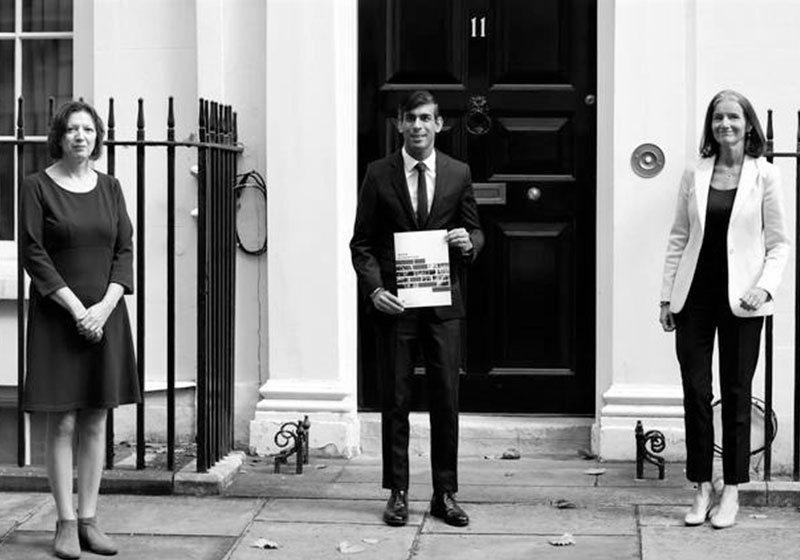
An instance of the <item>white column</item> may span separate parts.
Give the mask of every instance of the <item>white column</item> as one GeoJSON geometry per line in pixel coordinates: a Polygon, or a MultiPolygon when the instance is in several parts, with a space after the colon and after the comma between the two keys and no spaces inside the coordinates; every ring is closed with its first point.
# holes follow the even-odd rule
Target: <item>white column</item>
{"type": "Polygon", "coordinates": [[[683,414],[679,370],[674,351],[674,335],[663,333],[658,321],[661,277],[667,237],[672,220],[680,177],[686,162],[696,154],[699,123],[694,112],[695,102],[694,38],[695,0],[644,3],[631,0],[600,0],[598,18],[598,228],[597,419],[593,435],[595,452],[607,459],[633,459],[635,455],[635,424],[641,419],[645,430],[660,429],[667,438],[666,456],[675,460],[683,455],[683,414]],[[655,143],[665,152],[665,169],[655,178],[643,179],[632,172],[631,153],[641,143],[655,143]]]}
{"type": "Polygon", "coordinates": [[[274,434],[281,422],[300,420],[307,413],[311,421],[310,446],[348,456],[358,452],[356,333],[356,288],[348,248],[356,205],[357,185],[357,6],[356,0],[276,0],[268,3],[266,16],[267,42],[266,71],[267,111],[267,183],[269,187],[268,234],[269,361],[268,378],[259,391],[261,397],[250,430],[251,448],[260,453],[275,452],[274,434]]]}

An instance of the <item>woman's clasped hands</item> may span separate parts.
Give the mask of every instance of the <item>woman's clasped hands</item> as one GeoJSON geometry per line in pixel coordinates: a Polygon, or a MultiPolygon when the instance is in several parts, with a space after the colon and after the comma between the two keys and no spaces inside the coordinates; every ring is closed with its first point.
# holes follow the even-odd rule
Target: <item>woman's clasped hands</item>
{"type": "Polygon", "coordinates": [[[103,328],[113,309],[102,301],[90,307],[76,320],[76,324],[79,334],[91,342],[97,343],[103,338],[103,328]]]}

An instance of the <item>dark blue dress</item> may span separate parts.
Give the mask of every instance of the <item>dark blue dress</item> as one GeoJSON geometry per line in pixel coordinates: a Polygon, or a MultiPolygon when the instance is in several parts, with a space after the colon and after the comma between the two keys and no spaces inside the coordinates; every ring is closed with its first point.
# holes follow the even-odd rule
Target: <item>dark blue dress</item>
{"type": "Polygon", "coordinates": [[[23,406],[26,411],[67,411],[88,408],[108,408],[141,401],[131,330],[125,299],[121,298],[104,327],[103,338],[98,342],[90,342],[80,335],[71,314],[48,296],[64,286],[69,287],[87,308],[102,300],[111,281],[122,285],[126,294],[133,293],[132,246],[132,227],[119,182],[113,177],[99,173],[95,188],[89,192],[77,193],[62,188],[43,171],[25,178],[21,203],[23,264],[31,279],[27,332],[27,369],[23,406]]]}

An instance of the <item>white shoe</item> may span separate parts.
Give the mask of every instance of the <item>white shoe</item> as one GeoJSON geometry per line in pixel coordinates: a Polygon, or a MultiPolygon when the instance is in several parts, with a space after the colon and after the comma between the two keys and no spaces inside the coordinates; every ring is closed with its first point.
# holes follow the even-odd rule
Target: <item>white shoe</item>
{"type": "Polygon", "coordinates": [[[739,507],[738,502],[733,502],[732,505],[720,504],[715,513],[710,518],[711,525],[716,529],[722,529],[732,527],[736,522],[736,518],[739,507]]]}
{"type": "Polygon", "coordinates": [[[703,524],[709,515],[709,512],[713,505],[713,492],[704,497],[699,491],[695,497],[694,504],[685,515],[684,520],[686,526],[698,526],[703,524]]]}

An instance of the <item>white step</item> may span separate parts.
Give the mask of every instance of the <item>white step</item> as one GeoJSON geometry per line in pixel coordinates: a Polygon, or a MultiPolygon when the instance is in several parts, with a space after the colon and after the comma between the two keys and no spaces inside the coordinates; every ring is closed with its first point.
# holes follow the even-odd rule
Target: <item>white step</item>
{"type": "MultiPolygon", "coordinates": [[[[460,421],[459,456],[496,456],[513,447],[526,457],[574,456],[581,450],[590,450],[592,418],[581,417],[467,414],[461,413],[460,421]]],[[[361,432],[361,454],[378,457],[381,453],[381,436],[380,413],[359,413],[361,432]]],[[[413,455],[429,455],[430,449],[429,436],[430,432],[428,412],[415,412],[410,415],[410,433],[409,452],[413,455]]]]}

